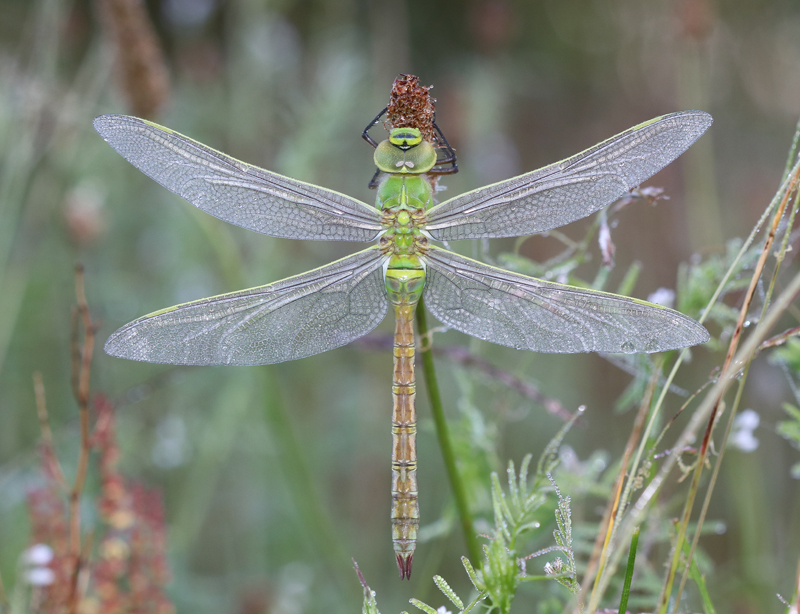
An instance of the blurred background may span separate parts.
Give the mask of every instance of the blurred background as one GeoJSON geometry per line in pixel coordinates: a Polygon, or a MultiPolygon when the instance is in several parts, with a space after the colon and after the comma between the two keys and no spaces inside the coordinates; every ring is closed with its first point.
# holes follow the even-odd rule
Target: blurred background
{"type": "MultiPolygon", "coordinates": [[[[642,264],[632,295],[644,299],[660,287],[675,288],[681,265],[725,254],[727,241],[747,234],[778,187],[800,111],[800,4],[788,0],[528,1],[200,0],[99,1],[1,0],[0,43],[0,570],[7,592],[20,580],[19,556],[34,541],[30,493],[45,483],[37,450],[41,437],[31,374],[41,372],[57,454],[70,481],[76,470],[80,422],[70,387],[70,336],[75,264],[83,263],[89,309],[99,325],[91,389],[114,402],[120,472],[162,496],[171,582],[165,591],[179,612],[353,612],[360,607],[360,588],[349,558],[357,560],[385,613],[407,609],[411,596],[439,603],[431,575],[441,573],[462,594],[469,589],[458,558],[465,553],[423,389],[418,394],[421,509],[424,539],[417,550],[412,581],[397,580],[389,523],[391,352],[358,344],[287,364],[255,368],[176,368],[111,359],[99,349],[110,332],[140,315],[184,301],[263,284],[313,268],[360,249],[355,245],[269,238],[223,223],[188,205],[131,167],[94,133],[90,120],[104,112],[145,116],[247,162],[371,202],[372,151],[359,134],[385,104],[397,73],[416,73],[437,100],[437,122],[458,152],[460,173],[443,179],[447,197],[551,163],[659,114],[693,108],[710,111],[716,123],[689,152],[647,183],[665,188],[670,200],[628,205],[612,225],[616,264],[605,287],[614,292],[634,262],[642,264]]],[[[753,367],[742,407],[758,412],[757,445],[729,451],[709,514],[713,531],[702,540],[710,591],[720,612],[780,612],[776,593],[792,596],[800,546],[798,485],[790,470],[800,453],[776,433],[784,401],[797,404],[783,370],[760,358],[753,367]]],[[[596,483],[597,493],[576,480],[572,493],[576,522],[597,523],[613,473],[605,469],[624,450],[633,414],[616,409],[635,377],[604,357],[524,354],[449,332],[435,336],[436,344],[461,346],[571,411],[586,404],[586,417],[568,435],[565,460],[596,483]]],[[[445,400],[479,515],[491,519],[485,488],[489,472],[544,448],[564,419],[491,376],[440,357],[437,366],[445,400]]],[[[676,383],[693,392],[721,359],[713,346],[696,350],[676,383]]],[[[567,592],[555,583],[519,595],[518,611],[557,611],[567,592]]],[[[518,256],[540,262],[558,254],[564,245],[552,237],[535,237],[519,245],[518,256]]],[[[92,457],[83,515],[86,531],[102,531],[91,500],[103,488],[92,457]]],[[[604,265],[595,241],[570,277],[592,281],[604,265]]],[[[468,255],[499,257],[515,248],[513,240],[455,246],[468,255]]],[[[565,236],[581,240],[591,219],[566,226],[565,236]]],[[[532,550],[552,544],[552,528],[545,526],[532,550]]],[[[668,416],[684,402],[677,396],[668,400],[668,416]]]]}

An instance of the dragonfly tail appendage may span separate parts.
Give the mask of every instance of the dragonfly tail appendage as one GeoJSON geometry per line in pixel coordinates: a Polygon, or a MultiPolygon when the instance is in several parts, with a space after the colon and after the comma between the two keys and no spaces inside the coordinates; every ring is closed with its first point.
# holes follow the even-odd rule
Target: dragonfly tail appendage
{"type": "Polygon", "coordinates": [[[393,364],[394,365],[392,435],[393,441],[392,464],[392,527],[393,543],[401,580],[410,578],[419,520],[417,476],[415,393],[415,373],[414,369],[415,345],[413,323],[416,303],[395,305],[396,325],[393,364]]]}

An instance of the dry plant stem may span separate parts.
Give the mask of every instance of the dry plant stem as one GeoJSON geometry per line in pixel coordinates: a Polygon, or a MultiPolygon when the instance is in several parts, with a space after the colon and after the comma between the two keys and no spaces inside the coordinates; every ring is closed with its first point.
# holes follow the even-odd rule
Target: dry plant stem
{"type": "MultiPolygon", "coordinates": [[[[612,552],[610,561],[596,591],[597,595],[602,595],[619,560],[624,549],[616,546],[629,540],[634,529],[642,523],[644,516],[664,482],[676,465],[679,454],[696,435],[702,424],[706,421],[717,402],[724,394],[735,376],[728,375],[718,379],[694,413],[673,447],[673,452],[666,460],[657,474],[646,487],[635,504],[631,506],[629,514],[622,524],[612,544],[612,552]]],[[[758,348],[760,344],[800,291],[800,273],[790,281],[786,288],[775,301],[758,327],[745,341],[735,357],[734,364],[743,364],[758,348]]]]}
{"type": "MultiPolygon", "coordinates": [[[[41,430],[43,447],[52,452],[55,457],[55,449],[46,403],[45,389],[41,373],[37,371],[33,375],[34,388],[37,410],[37,414],[41,430]]],[[[67,483],[62,471],[59,463],[54,463],[52,470],[60,488],[65,492],[68,488],[67,483]]]]}
{"type": "MultiPolygon", "coordinates": [[[[596,588],[599,575],[603,573],[604,566],[598,573],[596,563],[600,536],[605,529],[608,519],[609,509],[610,511],[613,500],[606,509],[598,536],[598,540],[595,545],[595,552],[592,553],[592,558],[589,562],[586,573],[584,576],[579,601],[583,599],[591,581],[594,579],[596,588]],[[593,575],[597,572],[598,576],[593,575]]],[[[699,394],[712,383],[707,381],[700,389],[693,393],[670,420],[668,424],[663,429],[658,437],[652,447],[657,448],[668,428],[699,394]]],[[[630,499],[633,482],[638,474],[638,470],[630,472],[631,477],[629,480],[621,499],[627,503],[630,499]]],[[[662,382],[660,375],[663,362],[657,365],[657,369],[654,373],[654,377],[659,378],[654,382],[663,384],[665,388],[662,391],[662,395],[670,388],[670,384],[662,382]]],[[[608,548],[609,539],[604,544],[603,556],[606,561],[608,554],[608,548]]],[[[599,596],[595,597],[596,593],[593,587],[592,599],[599,599],[599,596]]],[[[658,403],[653,407],[652,411],[657,412],[658,403]]],[[[613,539],[614,535],[613,530],[610,534],[610,538],[613,539]]],[[[616,514],[617,519],[621,515],[621,511],[616,514]]],[[[624,479],[625,474],[621,472],[620,476],[624,479]]],[[[638,461],[633,464],[638,467],[638,461]]],[[[653,389],[653,395],[655,392],[655,385],[653,389]]],[[[650,390],[644,392],[648,395],[650,390]]],[[[665,456],[671,452],[666,451],[665,456]]],[[[646,441],[647,437],[641,440],[646,441]]],[[[627,466],[627,459],[624,465],[627,466]]],[[[636,431],[635,427],[632,435],[636,431]]],[[[617,521],[616,526],[620,525],[617,521]]],[[[648,408],[650,406],[648,400],[648,408]]],[[[648,434],[651,429],[648,429],[648,434]]],[[[652,396],[649,398],[652,400],[652,396]]]]}
{"type": "Polygon", "coordinates": [[[759,352],[773,347],[777,347],[785,344],[787,340],[793,337],[800,336],[800,327],[794,327],[785,331],[766,340],[762,344],[759,348],[759,352]]]}
{"type": "MultiPolygon", "coordinates": [[[[704,322],[723,291],[741,259],[752,244],[761,228],[790,185],[789,173],[786,174],[781,186],[756,223],[717,287],[699,320],[700,324],[704,322]]],[[[674,364],[664,384],[640,443],[639,447],[630,472],[630,476],[636,476],[638,468],[651,432],[670,386],[688,351],[684,348],[674,364]]],[[[608,582],[607,578],[593,589],[589,604],[594,604],[595,610],[601,597],[602,589],[608,582]]],[[[681,445],[673,448],[675,452],[669,459],[665,467],[673,468],[680,452],[689,440],[688,436],[681,445]]],[[[796,162],[790,172],[795,174],[800,168],[800,162],[796,162]]],[[[650,493],[651,497],[658,489],[651,492],[648,488],[639,500],[643,501],[644,494],[650,493]]],[[[630,490],[633,478],[630,478],[625,489],[630,490]]],[[[619,555],[615,553],[615,560],[619,561],[619,555]]],[[[792,161],[794,153],[788,158],[792,161]]]]}
{"type": "Polygon", "coordinates": [[[78,597],[86,595],[90,582],[92,569],[90,563],[91,553],[95,535],[94,530],[91,530],[84,540],[82,549],[81,558],[82,563],[83,563],[76,579],[76,590],[78,597]]]}
{"type": "Polygon", "coordinates": [[[435,355],[445,357],[465,367],[471,367],[489,377],[498,381],[526,397],[543,406],[547,412],[566,422],[572,419],[572,414],[559,401],[542,394],[537,387],[530,383],[524,381],[509,372],[494,366],[484,359],[471,353],[465,348],[461,346],[447,346],[443,347],[433,346],[432,350],[435,355]]]}
{"type": "MultiPolygon", "coordinates": [[[[761,228],[780,199],[782,194],[789,188],[790,180],[786,178],[772,200],[756,223],[720,282],[699,319],[699,323],[704,323],[726,286],[741,259],[752,244],[761,228]]],[[[673,380],[689,349],[683,349],[673,366],[664,384],[640,445],[631,472],[632,476],[636,474],[644,449],[647,440],[653,427],[659,411],[669,390],[673,380]]],[[[794,173],[800,168],[800,161],[793,168],[794,173]]]]}
{"type": "Polygon", "coordinates": [[[713,491],[716,483],[729,436],[735,418],[745,385],[752,357],[751,356],[738,383],[737,390],[734,402],[730,411],[726,428],[712,472],[711,476],[690,549],[682,575],[678,590],[675,598],[673,612],[677,610],[688,577],[691,564],[698,543],[713,491]]]}
{"type": "MultiPolygon", "coordinates": [[[[547,412],[566,422],[572,419],[572,414],[557,400],[546,396],[533,384],[523,380],[508,371],[499,368],[461,346],[448,346],[432,345],[431,350],[436,357],[444,357],[466,368],[470,368],[482,373],[489,378],[498,381],[525,397],[543,406],[547,412]]],[[[395,337],[389,334],[373,333],[355,340],[353,344],[360,347],[372,350],[392,350],[395,337]]],[[[429,337],[435,332],[431,329],[429,337]]]]}
{"type": "Polygon", "coordinates": [[[645,420],[649,412],[660,376],[663,360],[660,356],[655,362],[652,375],[636,416],[633,427],[626,446],[622,462],[614,486],[614,497],[608,503],[595,544],[594,551],[591,558],[584,578],[579,601],[583,598],[593,577],[596,583],[606,563],[608,552],[608,546],[615,528],[617,518],[624,510],[626,503],[621,497],[627,468],[632,458],[636,445],[641,435],[645,420]]]}
{"type": "Polygon", "coordinates": [[[78,583],[82,561],[80,537],[81,520],[80,511],[80,497],[85,483],[90,449],[89,414],[89,388],[92,356],[94,347],[94,327],[89,312],[84,289],[83,268],[78,264],[75,273],[77,304],[77,318],[73,318],[72,352],[73,362],[73,393],[79,406],[80,420],[80,450],[75,480],[69,498],[70,527],[69,532],[69,552],[74,561],[72,592],[69,606],[72,613],[77,612],[79,598],[78,583]],[[79,335],[77,322],[78,317],[83,325],[84,333],[82,349],[78,345],[79,335]]]}
{"type": "MultiPolygon", "coordinates": [[[[800,166],[791,175],[791,183],[785,192],[778,208],[774,214],[772,224],[753,274],[741,308],[739,316],[721,371],[720,379],[726,378],[731,368],[733,357],[738,347],[750,307],[756,288],[773,245],[779,224],[791,196],[794,191],[800,171],[800,166]]],[[[659,609],[662,614],[666,611],[685,537],[698,488],[700,478],[708,453],[712,433],[720,408],[721,396],[716,402],[708,419],[690,489],[686,502],[667,579],[666,586],[659,609]]],[[[675,609],[680,603],[676,600],[675,609]]]]}
{"type": "MultiPolygon", "coordinates": [[[[675,601],[677,607],[687,580],[691,563],[696,549],[718,475],[721,464],[735,417],[737,413],[747,378],[752,357],[743,368],[742,375],[738,383],[736,395],[731,409],[726,428],[715,463],[697,524],[697,528],[694,535],[675,601]]],[[[800,201],[800,193],[796,192],[794,201],[778,254],[776,256],[776,263],[764,301],[759,321],[763,318],[774,291],[779,270],[787,250],[788,242],[800,201]]],[[[763,343],[754,356],[763,349],[763,343]]]]}

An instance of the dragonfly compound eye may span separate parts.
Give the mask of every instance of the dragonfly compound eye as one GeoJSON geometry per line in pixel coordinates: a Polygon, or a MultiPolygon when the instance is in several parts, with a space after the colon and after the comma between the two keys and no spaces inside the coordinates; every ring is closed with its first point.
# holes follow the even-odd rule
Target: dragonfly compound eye
{"type": "Polygon", "coordinates": [[[408,128],[396,128],[392,130],[389,139],[391,144],[403,150],[407,150],[420,144],[422,141],[421,133],[418,129],[406,127],[408,128]]]}

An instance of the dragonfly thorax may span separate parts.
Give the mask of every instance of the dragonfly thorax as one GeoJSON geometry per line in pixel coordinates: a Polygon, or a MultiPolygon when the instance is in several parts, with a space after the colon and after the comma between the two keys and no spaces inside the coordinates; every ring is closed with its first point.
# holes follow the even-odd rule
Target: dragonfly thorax
{"type": "Polygon", "coordinates": [[[380,239],[380,245],[384,253],[398,255],[413,255],[426,252],[427,246],[427,239],[422,231],[427,222],[426,211],[433,203],[433,196],[430,184],[422,175],[406,175],[392,174],[385,179],[379,188],[376,205],[383,212],[382,223],[385,230],[380,239]]]}
{"type": "Polygon", "coordinates": [[[417,217],[434,205],[433,193],[429,182],[422,175],[391,174],[386,177],[379,186],[376,202],[377,208],[390,215],[397,215],[401,210],[406,210],[412,218],[417,217]]]}

